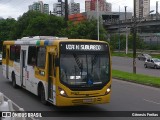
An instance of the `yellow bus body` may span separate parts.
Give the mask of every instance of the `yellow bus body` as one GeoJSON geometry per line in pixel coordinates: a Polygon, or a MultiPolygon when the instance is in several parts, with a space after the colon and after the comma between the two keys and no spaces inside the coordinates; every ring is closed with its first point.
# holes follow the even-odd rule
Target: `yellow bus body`
{"type": "Polygon", "coordinates": [[[111,91],[106,92],[106,90],[111,88],[112,77],[111,73],[111,64],[110,49],[108,52],[110,64],[109,71],[109,81],[102,89],[98,90],[78,90],[74,91],[65,85],[60,81],[60,66],[53,66],[56,68],[50,68],[56,75],[57,76],[52,75],[49,70],[49,66],[50,64],[49,60],[50,58],[49,57],[53,55],[55,57],[51,58],[55,62],[54,58],[56,58],[60,59],[60,43],[66,42],[71,43],[73,42],[78,44],[82,42],[87,44],[88,43],[92,43],[97,44],[101,43],[105,44],[109,46],[109,44],[103,41],[90,40],[86,39],[69,39],[65,40],[61,39],[54,40],[50,40],[48,45],[44,42],[47,40],[40,40],[35,42],[35,44],[30,42],[17,41],[4,41],[3,46],[5,46],[4,50],[3,51],[6,57],[3,57],[2,63],[3,75],[8,79],[13,82],[13,78],[15,73],[16,84],[21,87],[22,87],[27,90],[38,96],[41,96],[41,91],[39,87],[43,85],[45,93],[45,100],[51,103],[56,106],[70,106],[85,105],[98,104],[102,104],[109,103],[110,99],[111,91]],[[45,47],[46,51],[45,65],[44,69],[37,66],[32,66],[28,65],[28,61],[29,57],[29,50],[29,46],[34,46],[38,48],[41,47],[45,47]],[[21,47],[20,52],[20,61],[21,62],[17,63],[13,60],[10,60],[11,52],[11,46],[19,46],[21,47]],[[24,69],[21,65],[22,59],[21,53],[22,55],[22,49],[26,51],[24,55],[25,55],[25,64],[24,69]],[[61,95],[59,89],[60,88],[65,91],[66,96],[61,95]],[[49,84],[51,84],[51,89],[52,89],[49,93],[49,84]],[[49,83],[48,84],[49,78],[51,83],[49,83]],[[21,72],[22,70],[23,75],[22,77],[21,72]],[[8,68],[8,72],[7,74],[7,70],[8,68]],[[33,74],[32,76],[30,75],[33,74]]]}

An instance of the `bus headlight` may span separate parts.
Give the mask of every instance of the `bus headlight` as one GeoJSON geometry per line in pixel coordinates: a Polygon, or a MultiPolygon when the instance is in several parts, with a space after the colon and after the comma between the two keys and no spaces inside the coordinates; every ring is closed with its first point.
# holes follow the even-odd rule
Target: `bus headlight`
{"type": "Polygon", "coordinates": [[[111,92],[110,91],[110,88],[107,88],[107,93],[111,92]]]}
{"type": "Polygon", "coordinates": [[[60,95],[66,97],[68,95],[66,93],[62,88],[58,87],[58,88],[60,95]]]}
{"type": "Polygon", "coordinates": [[[62,89],[60,92],[61,95],[64,95],[65,93],[64,89],[63,91],[62,89]]]}
{"type": "Polygon", "coordinates": [[[106,95],[110,93],[111,89],[111,87],[112,86],[108,87],[105,94],[106,94],[106,95]]]}

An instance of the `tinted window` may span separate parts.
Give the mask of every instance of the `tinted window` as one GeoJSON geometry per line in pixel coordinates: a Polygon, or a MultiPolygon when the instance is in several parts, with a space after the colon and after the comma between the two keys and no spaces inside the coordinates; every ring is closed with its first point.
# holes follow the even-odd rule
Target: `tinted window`
{"type": "Polygon", "coordinates": [[[110,76],[109,73],[109,56],[105,54],[106,55],[98,54],[92,55],[70,54],[63,54],[61,55],[60,64],[60,78],[64,83],[69,85],[82,87],[95,86],[104,84],[109,81],[110,76]]]}
{"type": "Polygon", "coordinates": [[[10,46],[10,60],[14,61],[15,57],[15,46],[10,46]]]}
{"type": "Polygon", "coordinates": [[[2,56],[4,60],[6,57],[6,46],[3,46],[3,51],[2,56]]]}
{"type": "Polygon", "coordinates": [[[36,52],[36,47],[34,46],[30,46],[28,50],[28,65],[36,65],[36,55],[37,57],[36,52]]]}
{"type": "Polygon", "coordinates": [[[16,62],[20,62],[20,51],[21,47],[20,46],[16,46],[15,49],[15,60],[16,62]]]}
{"type": "Polygon", "coordinates": [[[39,47],[37,51],[37,56],[38,54],[37,59],[37,67],[44,68],[45,68],[45,64],[46,52],[46,48],[44,47],[39,47]]]}

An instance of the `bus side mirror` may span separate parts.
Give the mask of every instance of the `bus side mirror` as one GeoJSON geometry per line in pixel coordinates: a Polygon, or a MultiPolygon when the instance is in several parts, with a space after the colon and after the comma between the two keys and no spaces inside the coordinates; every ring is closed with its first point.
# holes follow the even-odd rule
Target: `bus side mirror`
{"type": "Polygon", "coordinates": [[[59,62],[59,58],[55,58],[55,67],[58,67],[60,63],[59,62]]]}

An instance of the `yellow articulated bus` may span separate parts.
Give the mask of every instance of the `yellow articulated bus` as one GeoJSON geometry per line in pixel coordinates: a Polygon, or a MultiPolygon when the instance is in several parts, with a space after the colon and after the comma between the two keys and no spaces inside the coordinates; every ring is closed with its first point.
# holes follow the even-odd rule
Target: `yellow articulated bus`
{"type": "Polygon", "coordinates": [[[98,104],[102,104],[110,102],[111,82],[111,64],[109,44],[103,41],[90,40],[84,39],[75,39],[61,38],[49,36],[37,36],[33,37],[25,37],[21,39],[14,41],[4,41],[3,46],[3,56],[2,65],[3,73],[4,77],[12,82],[13,88],[19,86],[40,97],[41,102],[46,105],[47,101],[56,106],[70,106],[83,105],[98,104]]]}

